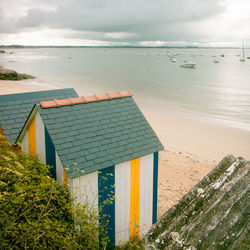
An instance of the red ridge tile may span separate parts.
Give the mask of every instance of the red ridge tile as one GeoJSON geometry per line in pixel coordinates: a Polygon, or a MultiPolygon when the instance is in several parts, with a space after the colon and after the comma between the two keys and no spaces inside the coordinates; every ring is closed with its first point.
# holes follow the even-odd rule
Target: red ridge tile
{"type": "Polygon", "coordinates": [[[83,103],[83,99],[81,97],[77,97],[75,98],[68,98],[71,102],[72,105],[83,103]]]}
{"type": "Polygon", "coordinates": [[[109,100],[110,99],[108,95],[106,94],[99,94],[95,95],[99,101],[105,100],[109,100]]]}
{"type": "Polygon", "coordinates": [[[132,91],[127,90],[129,91],[118,91],[121,96],[124,97],[133,96],[131,92],[132,91]]]}
{"type": "Polygon", "coordinates": [[[83,102],[81,103],[87,103],[87,101],[84,96],[81,96],[81,98],[83,102]]]}
{"type": "Polygon", "coordinates": [[[105,93],[105,95],[109,98],[107,99],[112,99],[109,94],[110,93],[105,93]]]}
{"type": "Polygon", "coordinates": [[[43,109],[44,108],[50,108],[57,107],[55,102],[53,100],[51,101],[44,101],[40,102],[40,103],[43,109]]]}
{"type": "Polygon", "coordinates": [[[131,92],[129,90],[127,91],[119,91],[112,93],[99,94],[91,96],[88,96],[84,97],[84,96],[72,98],[63,99],[57,100],[59,99],[55,99],[51,101],[44,101],[40,102],[40,104],[42,107],[43,108],[54,108],[64,106],[79,104],[84,103],[101,101],[106,100],[121,98],[132,96],[133,96],[131,92]]]}
{"type": "Polygon", "coordinates": [[[93,102],[98,101],[97,97],[95,96],[89,96],[85,97],[85,100],[88,102],[93,102]]]}
{"type": "Polygon", "coordinates": [[[71,101],[67,99],[61,99],[59,100],[55,99],[54,101],[56,102],[57,106],[58,107],[71,105],[71,101]]]}
{"type": "Polygon", "coordinates": [[[119,93],[117,92],[113,92],[115,93],[109,93],[109,95],[111,98],[112,99],[120,98],[121,97],[119,93]]]}

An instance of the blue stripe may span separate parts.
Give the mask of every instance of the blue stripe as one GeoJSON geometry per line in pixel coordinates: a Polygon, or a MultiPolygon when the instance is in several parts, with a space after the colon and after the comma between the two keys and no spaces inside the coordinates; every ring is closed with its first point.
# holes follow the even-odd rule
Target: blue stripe
{"type": "Polygon", "coordinates": [[[45,142],[46,160],[46,164],[52,166],[52,168],[50,170],[53,177],[54,178],[56,179],[56,161],[55,148],[53,144],[49,134],[45,126],[45,142]]]}
{"type": "MultiPolygon", "coordinates": [[[[115,189],[114,185],[115,183],[115,168],[114,166],[107,168],[106,168],[98,172],[98,204],[100,220],[99,221],[105,228],[110,241],[107,247],[114,248],[115,244],[115,199],[114,201],[115,189]]],[[[102,237],[101,234],[100,237],[102,237]]]]}
{"type": "Polygon", "coordinates": [[[154,155],[154,160],[153,167],[154,165],[153,172],[153,207],[152,218],[152,222],[153,224],[156,223],[157,219],[157,201],[158,185],[158,152],[155,152],[154,155]]]}

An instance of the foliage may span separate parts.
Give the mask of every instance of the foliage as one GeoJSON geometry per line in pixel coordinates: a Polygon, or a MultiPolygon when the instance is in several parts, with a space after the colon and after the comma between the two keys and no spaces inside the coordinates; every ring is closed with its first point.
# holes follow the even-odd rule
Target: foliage
{"type": "Polygon", "coordinates": [[[144,241],[137,238],[133,238],[135,239],[132,239],[128,242],[123,245],[119,246],[118,246],[114,249],[121,250],[136,250],[145,249],[144,241]]]}
{"type": "Polygon", "coordinates": [[[0,140],[0,232],[0,249],[37,248],[49,248],[90,249],[103,248],[108,238],[103,237],[101,242],[99,242],[99,232],[102,230],[99,228],[97,212],[94,210],[90,213],[86,206],[78,207],[73,208],[72,203],[67,190],[59,185],[58,182],[50,177],[49,166],[40,163],[38,159],[27,155],[23,153],[15,153],[7,142],[0,140]]]}
{"type": "Polygon", "coordinates": [[[79,245],[85,249],[105,249],[108,244],[109,240],[107,236],[106,227],[105,225],[101,225],[98,223],[100,219],[100,217],[97,210],[93,208],[89,210],[89,204],[84,204],[86,205],[81,205],[75,206],[74,211],[74,220],[77,230],[77,241],[79,245]]]}
{"type": "MultiPolygon", "coordinates": [[[[50,167],[42,163],[36,158],[19,152],[15,152],[12,146],[2,139],[0,134],[0,235],[0,249],[10,249],[29,248],[40,249],[44,248],[59,249],[107,249],[109,246],[109,240],[107,236],[107,225],[100,225],[99,221],[105,221],[101,216],[99,211],[89,204],[71,206],[75,202],[71,200],[67,189],[59,185],[59,183],[50,177],[50,167]]],[[[143,241],[136,238],[122,246],[117,247],[116,249],[144,249],[143,241]]],[[[104,201],[108,204],[112,202],[114,198],[112,194],[110,200],[104,201]]]]}

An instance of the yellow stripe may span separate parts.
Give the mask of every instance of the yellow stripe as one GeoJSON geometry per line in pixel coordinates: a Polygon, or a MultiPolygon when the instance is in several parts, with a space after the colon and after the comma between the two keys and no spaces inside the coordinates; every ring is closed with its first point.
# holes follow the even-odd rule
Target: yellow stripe
{"type": "Polygon", "coordinates": [[[2,129],[0,125],[0,141],[6,141],[6,139],[2,129]]]}
{"type": "Polygon", "coordinates": [[[28,142],[29,154],[35,156],[36,156],[37,153],[36,148],[36,130],[35,121],[35,117],[34,117],[28,129],[28,142]]]}
{"type": "Polygon", "coordinates": [[[140,187],[140,158],[138,158],[136,159],[131,160],[131,186],[130,207],[130,223],[131,221],[130,228],[130,238],[132,239],[139,236],[139,215],[140,187]]]}
{"type": "Polygon", "coordinates": [[[65,169],[63,169],[64,185],[65,186],[63,187],[68,188],[68,179],[65,169]]]}
{"type": "Polygon", "coordinates": [[[3,131],[0,125],[0,134],[3,135],[4,135],[3,131]]]}

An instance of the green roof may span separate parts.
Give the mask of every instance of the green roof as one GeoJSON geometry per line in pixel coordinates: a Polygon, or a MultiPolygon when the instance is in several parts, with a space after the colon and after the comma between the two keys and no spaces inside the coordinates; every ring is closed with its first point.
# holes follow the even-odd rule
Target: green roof
{"type": "Polygon", "coordinates": [[[63,165],[66,169],[67,174],[71,178],[87,173],[95,171],[155,152],[164,149],[156,135],[132,98],[133,97],[126,97],[124,98],[114,99],[73,105],[54,108],[47,108],[43,109],[40,104],[37,104],[38,109],[41,116],[63,165]]]}
{"type": "Polygon", "coordinates": [[[73,88],[69,88],[65,89],[53,90],[33,92],[4,95],[0,95],[0,125],[7,139],[10,143],[14,143],[21,130],[24,125],[26,120],[29,115],[31,110],[35,104],[41,101],[45,101],[53,99],[62,99],[70,97],[77,97],[77,94],[73,88]]]}
{"type": "Polygon", "coordinates": [[[250,163],[241,158],[235,158],[232,156],[227,156],[206,176],[174,206],[164,214],[156,224],[151,228],[146,237],[146,243],[147,249],[242,249],[249,249],[250,244],[249,223],[250,202],[249,197],[249,189],[250,177],[249,173],[250,167],[250,163]]]}

